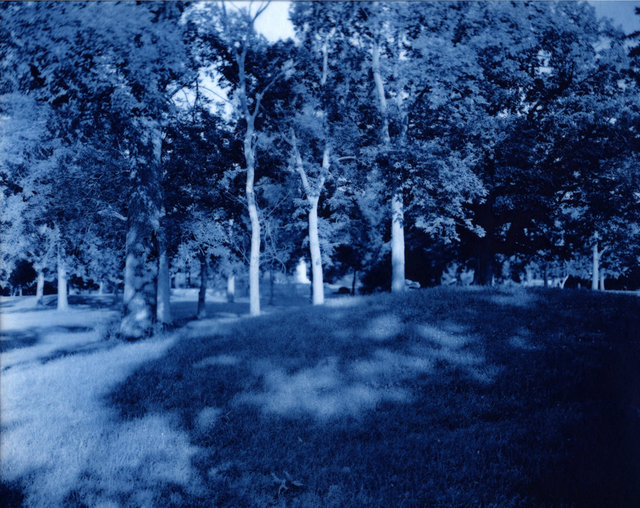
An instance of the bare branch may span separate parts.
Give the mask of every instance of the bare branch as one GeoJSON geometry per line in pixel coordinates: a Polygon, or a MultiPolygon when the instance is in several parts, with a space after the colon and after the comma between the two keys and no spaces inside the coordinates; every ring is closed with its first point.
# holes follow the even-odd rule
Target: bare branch
{"type": "Polygon", "coordinates": [[[99,211],[98,210],[98,215],[116,218],[117,219],[126,222],[128,218],[124,216],[118,212],[112,209],[104,209],[99,211]]]}

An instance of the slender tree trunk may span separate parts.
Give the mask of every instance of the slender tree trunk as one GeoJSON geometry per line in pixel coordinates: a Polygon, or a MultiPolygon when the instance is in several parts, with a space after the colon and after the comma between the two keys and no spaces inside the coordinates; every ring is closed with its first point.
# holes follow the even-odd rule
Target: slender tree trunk
{"type": "Polygon", "coordinates": [[[21,284],[18,289],[18,296],[22,297],[23,295],[23,288],[21,284]]]}
{"type": "Polygon", "coordinates": [[[354,268],[352,282],[351,295],[355,295],[357,278],[357,274],[358,270],[354,268]]]}
{"type": "Polygon", "coordinates": [[[253,126],[247,128],[244,146],[247,169],[246,194],[251,227],[251,243],[250,252],[249,283],[250,315],[255,316],[260,315],[260,254],[261,228],[256,203],[254,189],[255,167],[255,154],[252,140],[253,136],[253,126]]]}
{"type": "MultiPolygon", "coordinates": [[[[391,286],[392,292],[401,292],[405,290],[405,257],[404,234],[404,207],[402,194],[399,183],[399,178],[396,178],[395,187],[391,200],[391,247],[392,269],[392,281],[391,286]]],[[[372,71],[379,104],[379,109],[382,121],[381,134],[382,140],[385,147],[390,148],[391,144],[388,115],[387,104],[380,66],[380,46],[376,41],[372,48],[372,71]]]]}
{"type": "Polygon", "coordinates": [[[171,323],[170,300],[170,276],[169,261],[166,249],[166,244],[163,242],[158,245],[161,249],[159,253],[158,264],[157,291],[157,299],[156,316],[158,323],[167,324],[171,323]]]}
{"type": "Polygon", "coordinates": [[[98,295],[100,295],[100,296],[104,294],[104,281],[102,280],[99,281],[98,295]]]}
{"type": "Polygon", "coordinates": [[[274,288],[275,290],[274,283],[274,271],[272,266],[270,266],[269,269],[270,288],[269,299],[269,305],[274,305],[274,288]]]}
{"type": "Polygon", "coordinates": [[[404,220],[404,215],[402,197],[399,192],[392,196],[392,218],[391,241],[392,271],[392,292],[401,292],[405,290],[405,255],[404,228],[403,224],[404,220]]]}
{"type": "Polygon", "coordinates": [[[198,297],[197,315],[199,319],[206,318],[206,297],[207,275],[207,264],[205,256],[202,256],[200,262],[200,285],[198,297]]]}
{"type": "Polygon", "coordinates": [[[233,303],[235,298],[235,276],[232,274],[228,274],[227,277],[227,289],[226,294],[227,302],[229,303],[233,303]]]}
{"type": "Polygon", "coordinates": [[[320,305],[324,303],[324,297],[323,274],[321,254],[318,229],[318,196],[309,197],[310,207],[308,219],[309,223],[309,238],[312,270],[312,278],[313,292],[312,303],[315,305],[320,305]]]}
{"type": "Polygon", "coordinates": [[[169,258],[167,252],[167,236],[165,220],[166,213],[164,205],[163,172],[162,163],[162,125],[157,121],[152,133],[153,156],[152,167],[152,184],[155,188],[154,197],[156,198],[154,210],[153,224],[157,249],[158,261],[156,288],[156,320],[164,325],[171,323],[170,298],[170,279],[169,258]]]}
{"type": "Polygon", "coordinates": [[[605,275],[603,270],[601,270],[600,273],[599,289],[603,291],[605,290],[605,275]]]}
{"type": "Polygon", "coordinates": [[[592,290],[597,290],[599,282],[599,265],[600,255],[598,249],[598,241],[596,240],[592,248],[592,290]]]}
{"type": "Polygon", "coordinates": [[[37,274],[36,297],[36,305],[40,305],[43,303],[44,289],[45,278],[44,277],[44,271],[39,269],[37,274]]]}
{"type": "Polygon", "coordinates": [[[560,283],[560,288],[564,289],[566,283],[569,277],[569,275],[565,275],[562,279],[560,283]]]}
{"type": "Polygon", "coordinates": [[[549,284],[548,285],[548,280],[547,265],[545,262],[543,265],[543,272],[544,288],[548,288],[549,284]]]}
{"type": "Polygon", "coordinates": [[[59,246],[57,256],[57,276],[58,280],[57,287],[57,310],[68,310],[68,298],[67,275],[63,253],[61,252],[62,248],[59,246]]]}

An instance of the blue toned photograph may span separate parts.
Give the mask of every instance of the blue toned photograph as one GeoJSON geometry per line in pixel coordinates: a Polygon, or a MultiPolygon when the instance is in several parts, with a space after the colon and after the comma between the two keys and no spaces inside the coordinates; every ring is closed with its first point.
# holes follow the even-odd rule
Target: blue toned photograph
{"type": "Polygon", "coordinates": [[[0,506],[10,508],[243,507],[290,508],[640,507],[640,1],[20,1],[0,0],[0,506]]]}

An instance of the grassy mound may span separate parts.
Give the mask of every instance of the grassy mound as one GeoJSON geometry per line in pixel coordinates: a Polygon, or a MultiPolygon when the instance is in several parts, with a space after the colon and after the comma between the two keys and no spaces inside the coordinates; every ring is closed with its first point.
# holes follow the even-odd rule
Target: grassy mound
{"type": "MultiPolygon", "coordinates": [[[[100,445],[76,476],[64,502],[93,505],[105,501],[123,504],[214,506],[636,506],[640,500],[640,330],[640,298],[630,295],[563,290],[472,290],[432,289],[392,295],[337,300],[324,308],[304,308],[217,326],[211,321],[189,323],[163,350],[152,348],[154,353],[100,393],[100,445]]],[[[91,353],[97,363],[115,355],[117,349],[91,353]]],[[[19,479],[28,501],[30,476],[19,479]]],[[[142,356],[143,343],[118,347],[136,348],[142,356]]]]}

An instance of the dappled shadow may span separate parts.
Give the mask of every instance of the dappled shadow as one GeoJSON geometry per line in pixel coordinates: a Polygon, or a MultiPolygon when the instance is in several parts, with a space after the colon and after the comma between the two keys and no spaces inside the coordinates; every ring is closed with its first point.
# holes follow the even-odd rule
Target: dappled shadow
{"type": "MultiPolygon", "coordinates": [[[[632,479],[640,467],[631,451],[640,446],[628,429],[640,430],[640,421],[628,411],[620,421],[608,415],[612,405],[630,409],[638,380],[621,389],[613,371],[604,370],[592,346],[616,338],[628,348],[638,319],[626,317],[613,324],[609,318],[629,305],[629,300],[613,301],[611,308],[572,307],[570,293],[516,290],[466,291],[429,290],[414,296],[346,300],[343,304],[244,321],[224,331],[199,329],[197,335],[186,334],[162,360],[143,366],[108,398],[125,421],[170,410],[200,449],[193,462],[211,495],[222,505],[269,504],[279,500],[273,477],[283,478],[285,472],[306,486],[301,490],[290,489],[283,494],[299,504],[336,505],[436,505],[492,503],[504,504],[587,503],[591,500],[631,500],[639,492],[632,479]],[[605,484],[584,482],[604,466],[617,473],[607,474],[605,484]],[[615,444],[614,433],[623,430],[628,441],[626,450],[615,444]]],[[[628,375],[634,365],[609,357],[612,364],[628,375]]]]}
{"type": "MultiPolygon", "coordinates": [[[[89,332],[94,329],[90,327],[78,326],[68,326],[54,325],[49,327],[43,326],[35,327],[18,330],[11,330],[0,332],[0,353],[7,353],[13,350],[30,347],[42,342],[42,338],[50,334],[69,334],[89,332]]],[[[69,355],[74,351],[71,349],[69,355]]]]}
{"type": "Polygon", "coordinates": [[[104,470],[112,461],[97,456],[82,473],[68,503],[137,505],[242,506],[307,506],[632,505],[640,496],[640,394],[639,300],[564,291],[460,290],[439,289],[351,300],[349,304],[280,312],[254,319],[235,320],[233,313],[223,314],[224,320],[193,321],[179,331],[176,341],[158,357],[137,366],[127,377],[111,387],[102,400],[112,418],[110,438],[121,436],[100,453],[131,449],[116,469],[104,470]]]}
{"type": "MultiPolygon", "coordinates": [[[[26,311],[31,312],[37,312],[54,310],[57,306],[57,299],[56,295],[46,295],[40,303],[36,303],[35,296],[18,297],[8,298],[4,301],[0,302],[0,315],[5,314],[21,313],[26,311]]],[[[114,309],[119,305],[119,301],[112,295],[68,295],[68,303],[71,308],[82,309],[114,309]]]]}
{"type": "Polygon", "coordinates": [[[5,353],[12,350],[31,346],[35,344],[39,341],[39,334],[35,331],[31,330],[13,330],[0,333],[0,353],[5,353]]]}
{"type": "MultiPolygon", "coordinates": [[[[221,318],[238,317],[249,314],[249,306],[248,302],[235,302],[207,301],[205,307],[206,310],[205,317],[210,319],[217,318],[221,318]]],[[[197,302],[191,301],[179,301],[172,304],[172,314],[178,320],[188,320],[197,318],[197,302]]]]}

